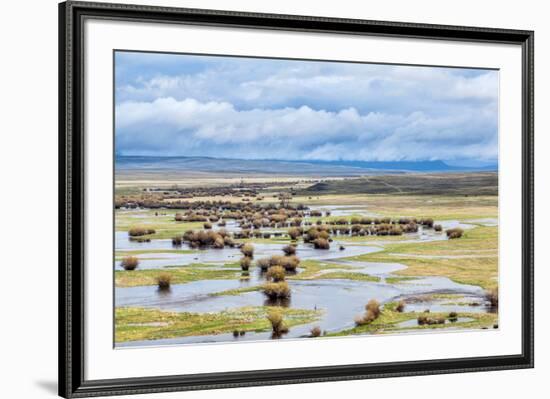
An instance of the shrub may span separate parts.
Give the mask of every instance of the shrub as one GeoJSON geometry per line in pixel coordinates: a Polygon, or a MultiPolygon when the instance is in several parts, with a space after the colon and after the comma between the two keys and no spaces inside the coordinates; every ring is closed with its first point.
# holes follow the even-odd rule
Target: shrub
{"type": "Polygon", "coordinates": [[[401,235],[403,234],[403,230],[401,226],[397,225],[392,225],[389,231],[389,235],[398,236],[396,235],[401,235]]]}
{"type": "Polygon", "coordinates": [[[169,289],[171,284],[172,276],[171,274],[167,273],[162,273],[157,276],[157,282],[159,289],[164,290],[169,289]]]}
{"type": "Polygon", "coordinates": [[[273,255],[268,258],[269,264],[269,266],[273,266],[282,265],[282,261],[283,257],[282,255],[273,255]]]}
{"type": "Polygon", "coordinates": [[[155,234],[157,232],[153,229],[149,229],[144,227],[138,226],[140,227],[133,227],[129,229],[128,233],[130,237],[137,237],[151,234],[155,234]]]}
{"type": "Polygon", "coordinates": [[[400,300],[396,306],[395,310],[398,312],[403,312],[405,307],[405,303],[402,299],[401,302],[400,300]]]}
{"type": "Polygon", "coordinates": [[[227,225],[226,224],[225,219],[224,221],[223,219],[219,221],[218,224],[219,227],[223,227],[227,225]]]}
{"type": "Polygon", "coordinates": [[[240,259],[240,265],[242,270],[244,271],[248,271],[251,265],[251,258],[246,256],[240,259]]]}
{"type": "Polygon", "coordinates": [[[371,313],[373,315],[375,319],[379,316],[381,312],[380,307],[380,303],[375,299],[371,299],[367,304],[365,308],[367,312],[367,313],[371,313]]]}
{"type": "Polygon", "coordinates": [[[176,213],[175,216],[175,221],[182,222],[180,221],[184,221],[184,218],[182,214],[180,213],[176,213]]]}
{"type": "Polygon", "coordinates": [[[296,246],[294,245],[286,245],[282,250],[287,256],[291,255],[295,255],[296,253],[296,246]]]}
{"type": "Polygon", "coordinates": [[[433,227],[434,222],[432,218],[424,218],[419,221],[419,224],[430,228],[433,227]]]}
{"type": "Polygon", "coordinates": [[[295,271],[297,267],[298,267],[300,263],[300,259],[297,256],[294,255],[290,256],[286,256],[282,258],[282,263],[281,265],[288,271],[295,271]]]}
{"type": "Polygon", "coordinates": [[[380,308],[380,304],[376,299],[371,299],[365,307],[366,311],[364,315],[355,317],[355,323],[359,326],[364,325],[370,323],[378,318],[381,312],[380,308]]]}
{"type": "Polygon", "coordinates": [[[414,233],[418,232],[418,225],[415,223],[411,223],[404,225],[403,230],[406,233],[414,233]]]}
{"type": "Polygon", "coordinates": [[[273,266],[268,269],[266,277],[268,280],[272,280],[274,283],[280,282],[285,280],[285,269],[281,266],[273,266]]]}
{"type": "Polygon", "coordinates": [[[434,225],[434,230],[437,232],[441,232],[442,230],[442,225],[438,224],[434,225]]]}
{"type": "Polygon", "coordinates": [[[464,233],[463,229],[459,228],[454,228],[446,230],[446,234],[449,239],[454,239],[462,237],[463,233],[464,233]]]}
{"type": "Polygon", "coordinates": [[[205,222],[203,225],[204,229],[208,229],[206,230],[212,229],[212,224],[209,222],[205,222]]]}
{"type": "Polygon", "coordinates": [[[456,322],[458,319],[458,314],[455,312],[450,312],[448,316],[449,317],[449,321],[454,322],[456,322]]]}
{"type": "Polygon", "coordinates": [[[248,257],[253,258],[254,250],[254,249],[253,245],[249,243],[244,243],[246,244],[242,245],[240,249],[243,254],[243,255],[248,257]]]}
{"type": "Polygon", "coordinates": [[[418,326],[419,325],[424,325],[428,323],[428,316],[426,315],[419,315],[417,319],[418,326]]]}
{"type": "Polygon", "coordinates": [[[273,335],[277,337],[284,333],[288,332],[288,328],[285,325],[283,319],[283,315],[281,311],[276,310],[272,310],[268,313],[267,318],[270,323],[271,323],[273,335]]]}
{"type": "Polygon", "coordinates": [[[305,235],[304,241],[309,242],[311,242],[318,238],[319,238],[319,231],[317,228],[313,227],[306,232],[306,237],[305,235]]]}
{"type": "Polygon", "coordinates": [[[272,300],[290,298],[291,292],[287,282],[282,281],[280,282],[267,283],[263,287],[263,292],[268,298],[272,300]]]}
{"type": "Polygon", "coordinates": [[[270,266],[270,259],[268,258],[261,258],[263,259],[258,259],[256,262],[256,266],[260,268],[263,271],[267,271],[270,266]]]}
{"type": "Polygon", "coordinates": [[[491,307],[496,308],[498,308],[498,288],[494,288],[486,291],[485,296],[486,300],[490,303],[491,307]]]}
{"type": "MultiPolygon", "coordinates": [[[[291,221],[291,225],[296,227],[300,227],[302,223],[302,219],[300,218],[295,218],[291,221]]],[[[298,231],[300,230],[298,229],[297,229],[298,231]]],[[[290,233],[290,230],[289,231],[290,233]]]]}
{"type": "Polygon", "coordinates": [[[224,239],[220,236],[219,236],[214,239],[214,243],[212,245],[213,248],[218,249],[223,249],[225,244],[225,243],[224,239]]]}
{"type": "Polygon", "coordinates": [[[288,229],[288,234],[291,239],[294,240],[298,239],[302,234],[302,233],[299,228],[295,227],[290,227],[292,228],[288,229]]]}
{"type": "Polygon", "coordinates": [[[323,238],[318,238],[314,240],[313,241],[314,247],[317,249],[324,249],[328,250],[330,248],[330,244],[328,240],[323,238]]]}
{"type": "Polygon", "coordinates": [[[177,246],[181,246],[183,242],[183,238],[181,236],[177,236],[172,238],[172,245],[177,246]]]}
{"type": "Polygon", "coordinates": [[[226,246],[233,247],[235,246],[235,244],[233,240],[230,236],[225,236],[224,239],[224,243],[226,246]]]}
{"type": "Polygon", "coordinates": [[[312,337],[319,337],[321,334],[321,328],[318,326],[314,326],[310,331],[311,338],[312,337]]]}
{"type": "Polygon", "coordinates": [[[121,264],[122,268],[127,271],[134,270],[136,269],[139,263],[139,261],[137,257],[133,256],[127,256],[122,259],[121,264]]]}

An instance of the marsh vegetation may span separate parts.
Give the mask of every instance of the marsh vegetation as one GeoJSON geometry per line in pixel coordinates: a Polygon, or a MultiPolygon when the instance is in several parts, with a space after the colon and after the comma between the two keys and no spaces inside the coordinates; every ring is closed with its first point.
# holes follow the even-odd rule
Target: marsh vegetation
{"type": "Polygon", "coordinates": [[[462,184],[452,176],[456,188],[446,193],[447,183],[433,175],[398,177],[392,175],[369,178],[366,185],[363,178],[327,179],[320,181],[307,177],[288,179],[260,178],[247,180],[219,179],[205,183],[193,176],[185,185],[128,183],[117,187],[115,202],[116,242],[115,263],[116,337],[118,345],[144,345],[151,341],[184,343],[280,338],[317,337],[425,330],[491,328],[498,324],[498,223],[484,224],[475,220],[497,220],[497,199],[489,185],[493,182],[491,174],[470,174],[462,184]],[[457,193],[457,187],[464,187],[465,194],[457,193]],[[477,183],[484,186],[475,194],[477,183]]]}

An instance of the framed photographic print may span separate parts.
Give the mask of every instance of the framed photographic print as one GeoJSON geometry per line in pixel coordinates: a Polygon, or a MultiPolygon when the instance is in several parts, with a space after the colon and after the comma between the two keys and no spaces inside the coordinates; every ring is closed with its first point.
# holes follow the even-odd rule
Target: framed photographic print
{"type": "Polygon", "coordinates": [[[59,383],[61,397],[77,397],[299,383],[533,367],[533,32],[529,31],[97,3],[66,2],[59,5],[60,27],[60,250],[59,383]]]}

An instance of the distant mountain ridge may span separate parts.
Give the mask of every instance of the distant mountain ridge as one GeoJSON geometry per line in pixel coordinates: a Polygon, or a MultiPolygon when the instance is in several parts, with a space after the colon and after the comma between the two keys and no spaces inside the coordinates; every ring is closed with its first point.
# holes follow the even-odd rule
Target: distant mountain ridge
{"type": "Polygon", "coordinates": [[[434,172],[438,171],[442,172],[447,171],[494,171],[498,170],[498,166],[496,164],[492,164],[476,167],[460,166],[450,165],[440,160],[435,160],[433,161],[294,161],[297,162],[309,162],[345,166],[356,167],[364,169],[389,170],[402,171],[417,171],[434,172]]]}
{"type": "Polygon", "coordinates": [[[115,158],[116,171],[133,170],[161,171],[166,170],[214,173],[271,174],[300,175],[355,176],[368,174],[422,172],[449,172],[492,171],[498,170],[498,165],[491,165],[480,167],[469,167],[451,166],[440,160],[430,161],[392,161],[388,162],[372,161],[333,161],[311,160],[251,160],[203,157],[188,157],[178,156],[170,157],[148,156],[125,156],[117,154],[115,158]]]}

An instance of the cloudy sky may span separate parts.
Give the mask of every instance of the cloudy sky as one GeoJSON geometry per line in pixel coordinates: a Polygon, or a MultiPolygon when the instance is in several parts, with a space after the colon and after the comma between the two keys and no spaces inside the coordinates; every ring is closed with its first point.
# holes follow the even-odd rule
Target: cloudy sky
{"type": "Polygon", "coordinates": [[[457,164],[480,164],[497,162],[498,154],[498,72],[485,70],[342,63],[143,53],[117,52],[115,57],[115,100],[116,152],[123,155],[201,156],[250,159],[398,161],[442,160],[457,164]]]}

